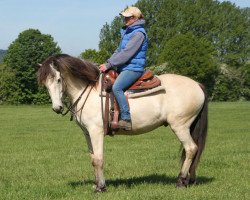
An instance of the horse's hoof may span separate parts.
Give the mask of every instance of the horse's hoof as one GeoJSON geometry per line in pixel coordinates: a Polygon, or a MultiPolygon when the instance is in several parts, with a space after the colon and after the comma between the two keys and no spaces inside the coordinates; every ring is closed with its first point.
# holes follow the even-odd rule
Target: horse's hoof
{"type": "Polygon", "coordinates": [[[179,177],[176,184],[176,188],[179,188],[177,189],[182,188],[186,188],[188,184],[188,182],[187,178],[179,177]]]}
{"type": "Polygon", "coordinates": [[[102,186],[104,187],[96,187],[95,192],[96,193],[106,192],[107,190],[106,191],[106,186],[102,186]]]}
{"type": "Polygon", "coordinates": [[[191,185],[196,185],[197,183],[196,179],[190,179],[188,184],[191,185]]]}

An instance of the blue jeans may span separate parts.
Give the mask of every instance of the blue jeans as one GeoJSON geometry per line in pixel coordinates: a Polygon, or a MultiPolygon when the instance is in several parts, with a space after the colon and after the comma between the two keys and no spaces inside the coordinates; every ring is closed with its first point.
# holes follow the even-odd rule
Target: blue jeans
{"type": "Polygon", "coordinates": [[[125,96],[124,93],[128,88],[142,76],[143,72],[126,71],[122,71],[119,75],[114,84],[112,89],[115,97],[118,103],[120,111],[120,119],[125,120],[131,120],[131,118],[128,104],[125,96]]]}

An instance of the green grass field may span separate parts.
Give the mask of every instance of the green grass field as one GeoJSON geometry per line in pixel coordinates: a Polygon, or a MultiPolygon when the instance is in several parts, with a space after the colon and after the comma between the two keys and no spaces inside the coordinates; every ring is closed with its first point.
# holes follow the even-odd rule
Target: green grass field
{"type": "Polygon", "coordinates": [[[105,174],[107,185],[107,192],[99,194],[93,193],[93,171],[90,160],[85,139],[81,131],[74,122],[70,122],[68,116],[62,117],[53,113],[49,106],[0,106],[0,199],[18,200],[23,199],[114,199],[131,199],[135,200],[140,199],[198,199],[221,199],[225,200],[232,199],[250,199],[250,102],[239,102],[235,103],[209,103],[209,128],[207,144],[198,169],[198,185],[183,189],[175,189],[176,177],[180,171],[179,161],[180,157],[179,142],[169,128],[162,127],[150,133],[138,136],[118,136],[105,138],[105,174]]]}

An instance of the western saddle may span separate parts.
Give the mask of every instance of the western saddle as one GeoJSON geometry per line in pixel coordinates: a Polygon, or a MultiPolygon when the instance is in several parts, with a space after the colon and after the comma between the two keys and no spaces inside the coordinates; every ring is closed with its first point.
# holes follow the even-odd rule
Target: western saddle
{"type": "MultiPolygon", "coordinates": [[[[105,103],[105,107],[103,110],[103,99],[102,102],[102,113],[104,110],[103,118],[104,130],[104,134],[107,135],[113,135],[114,132],[119,130],[118,122],[119,118],[119,106],[116,100],[112,91],[112,87],[115,81],[118,76],[118,73],[114,70],[108,70],[108,71],[104,73],[102,77],[102,81],[101,98],[103,97],[102,93],[106,91],[105,96],[106,98],[105,103]]],[[[134,93],[141,92],[154,88],[161,85],[161,83],[159,79],[155,76],[154,75],[153,71],[148,70],[144,72],[144,74],[126,91],[134,93]]],[[[127,99],[128,101],[128,97],[126,94],[127,99]]]]}

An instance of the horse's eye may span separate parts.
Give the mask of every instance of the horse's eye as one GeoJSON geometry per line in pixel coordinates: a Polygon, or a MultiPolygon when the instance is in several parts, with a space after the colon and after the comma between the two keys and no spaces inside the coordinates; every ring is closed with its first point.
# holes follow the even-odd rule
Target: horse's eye
{"type": "Polygon", "coordinates": [[[61,78],[60,78],[56,81],[59,83],[61,83],[61,78]]]}

